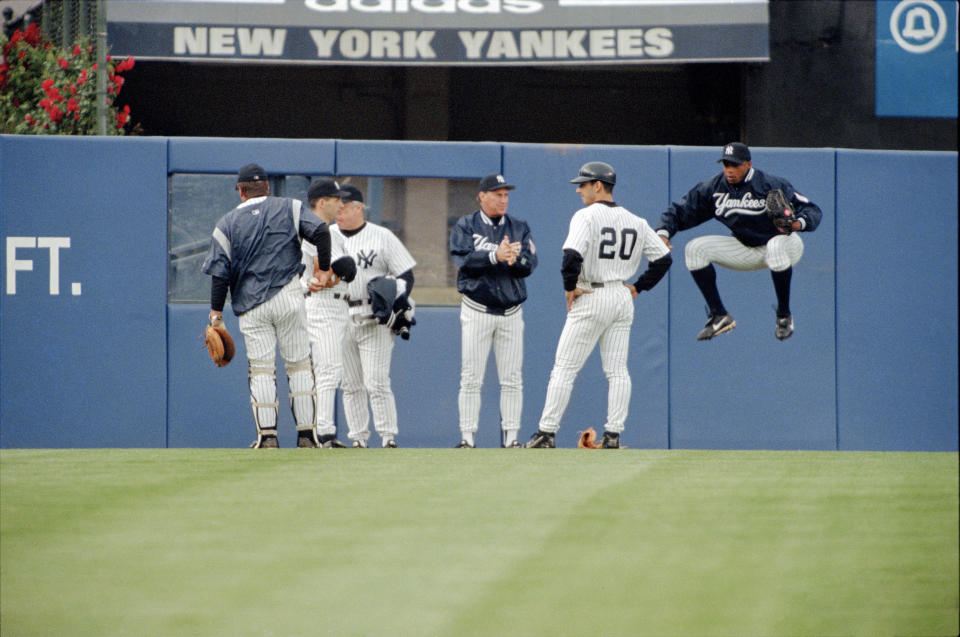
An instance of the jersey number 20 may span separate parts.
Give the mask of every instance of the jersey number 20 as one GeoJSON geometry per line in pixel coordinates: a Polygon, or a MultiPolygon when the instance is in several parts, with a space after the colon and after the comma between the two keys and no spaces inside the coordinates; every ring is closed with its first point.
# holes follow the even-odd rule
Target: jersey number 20
{"type": "Polygon", "coordinates": [[[601,240],[599,246],[599,259],[612,259],[619,255],[622,260],[629,260],[636,246],[638,234],[636,230],[631,228],[625,228],[620,231],[619,242],[619,249],[617,249],[618,241],[617,230],[608,226],[601,229],[601,240]]]}

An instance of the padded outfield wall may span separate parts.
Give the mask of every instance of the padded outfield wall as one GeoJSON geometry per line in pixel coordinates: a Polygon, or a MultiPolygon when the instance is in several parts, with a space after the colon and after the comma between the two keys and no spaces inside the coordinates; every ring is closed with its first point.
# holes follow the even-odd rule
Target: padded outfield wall
{"type": "MultiPolygon", "coordinates": [[[[510,212],[530,222],[541,264],[527,282],[523,437],[535,431],[564,314],[559,275],[561,248],[570,216],[580,203],[568,181],[584,161],[605,160],[617,168],[616,200],[654,223],[665,206],[717,171],[717,148],[192,138],[82,138],[0,136],[0,224],[4,291],[0,301],[0,447],[240,447],[250,442],[253,430],[243,357],[224,369],[213,369],[199,340],[208,310],[202,303],[168,303],[168,175],[196,173],[234,174],[240,164],[257,160],[272,174],[469,179],[500,171],[519,187],[511,194],[510,212]]],[[[773,337],[773,290],[768,271],[739,273],[718,269],[720,290],[739,327],[731,333],[705,344],[693,339],[705,320],[703,301],[684,265],[683,248],[690,238],[726,230],[713,221],[675,237],[672,272],[656,289],[637,298],[629,361],[634,388],[624,443],[633,448],[958,450],[957,219],[957,153],[754,148],[755,167],[785,177],[823,208],[825,218],[817,232],[804,234],[805,255],[795,270],[792,303],[798,331],[782,344],[773,337]]],[[[411,341],[397,341],[392,369],[402,447],[451,447],[458,441],[459,307],[420,305],[411,341]]],[[[607,386],[595,351],[579,377],[559,435],[562,446],[572,446],[579,428],[603,425],[607,386]]],[[[483,391],[480,446],[498,445],[496,376],[490,360],[483,391]]],[[[281,445],[293,443],[291,412],[280,408],[281,445]]],[[[237,319],[227,310],[227,325],[238,335],[237,319]]],[[[278,374],[280,396],[287,392],[282,372],[278,374]]]]}

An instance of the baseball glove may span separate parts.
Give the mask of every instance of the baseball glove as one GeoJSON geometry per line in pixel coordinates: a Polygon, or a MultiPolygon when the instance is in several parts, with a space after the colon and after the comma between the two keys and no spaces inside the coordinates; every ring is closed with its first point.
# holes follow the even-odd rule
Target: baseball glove
{"type": "Polygon", "coordinates": [[[584,431],[578,432],[580,436],[578,443],[578,448],[595,449],[601,448],[602,445],[596,441],[597,437],[596,431],[591,426],[584,431]]]}
{"type": "Polygon", "coordinates": [[[782,190],[778,189],[773,189],[767,194],[766,201],[766,214],[774,224],[778,228],[787,233],[792,232],[792,225],[796,218],[793,210],[790,206],[782,190]]]}
{"type": "Polygon", "coordinates": [[[205,332],[205,343],[211,358],[217,367],[221,367],[226,366],[232,359],[235,353],[235,348],[234,341],[221,320],[214,324],[208,325],[205,332]]]}

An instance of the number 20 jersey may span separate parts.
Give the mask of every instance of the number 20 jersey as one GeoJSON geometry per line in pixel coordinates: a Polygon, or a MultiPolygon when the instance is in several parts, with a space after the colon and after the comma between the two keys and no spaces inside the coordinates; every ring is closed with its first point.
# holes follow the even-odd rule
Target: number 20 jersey
{"type": "Polygon", "coordinates": [[[578,283],[586,283],[624,281],[630,278],[637,269],[644,255],[650,262],[669,254],[669,249],[645,220],[613,202],[598,202],[577,211],[571,220],[568,235],[563,245],[564,250],[573,249],[584,258],[578,283]]]}

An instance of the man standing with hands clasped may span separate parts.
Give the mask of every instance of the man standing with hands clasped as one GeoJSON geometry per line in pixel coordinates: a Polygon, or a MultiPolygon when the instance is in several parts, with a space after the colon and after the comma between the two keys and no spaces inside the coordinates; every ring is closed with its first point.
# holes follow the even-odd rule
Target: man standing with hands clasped
{"type": "Polygon", "coordinates": [[[523,315],[521,306],[527,297],[524,279],[532,273],[538,262],[535,248],[527,222],[507,214],[509,191],[515,188],[502,175],[492,174],[480,180],[478,191],[479,210],[458,220],[450,235],[450,254],[458,269],[457,288],[463,294],[460,317],[462,330],[461,344],[462,368],[458,402],[460,419],[461,441],[456,448],[475,448],[481,402],[480,392],[487,360],[491,347],[494,351],[500,383],[500,411],[503,447],[520,447],[517,439],[522,411],[523,315]]]}
{"type": "Polygon", "coordinates": [[[602,448],[619,448],[632,388],[627,363],[630,333],[634,314],[633,300],[643,291],[652,289],[667,272],[672,262],[669,250],[645,220],[613,202],[612,191],[617,179],[613,167],[603,162],[589,162],[582,166],[577,177],[571,180],[585,207],[573,214],[563,249],[561,272],[565,294],[567,317],[560,338],[538,429],[524,446],[528,448],[555,448],[555,436],[570,398],[574,380],[599,340],[602,367],[609,384],[607,414],[602,443],[602,448]],[[649,261],[648,270],[632,284],[625,282],[637,269],[644,255],[649,261]]]}

